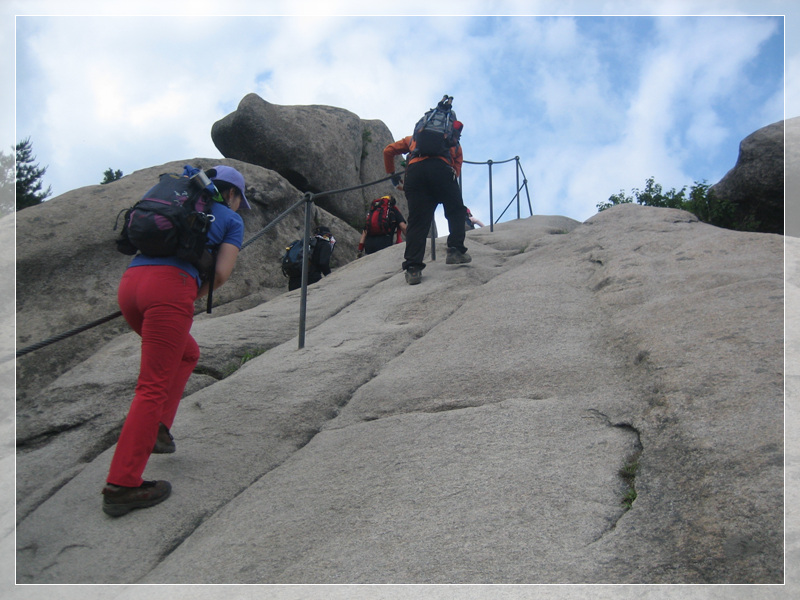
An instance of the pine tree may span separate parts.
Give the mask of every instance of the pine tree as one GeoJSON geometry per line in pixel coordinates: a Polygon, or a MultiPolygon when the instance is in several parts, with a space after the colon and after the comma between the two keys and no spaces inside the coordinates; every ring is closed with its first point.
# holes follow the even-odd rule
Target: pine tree
{"type": "Polygon", "coordinates": [[[122,170],[113,170],[112,168],[108,168],[104,173],[104,177],[102,181],[101,180],[101,185],[107,184],[118,180],[122,178],[123,174],[122,170]]]}
{"type": "Polygon", "coordinates": [[[33,164],[36,159],[33,155],[30,136],[16,145],[16,207],[17,211],[43,202],[51,193],[50,185],[45,191],[42,191],[43,184],[41,179],[48,167],[41,168],[38,164],[33,164]]]}

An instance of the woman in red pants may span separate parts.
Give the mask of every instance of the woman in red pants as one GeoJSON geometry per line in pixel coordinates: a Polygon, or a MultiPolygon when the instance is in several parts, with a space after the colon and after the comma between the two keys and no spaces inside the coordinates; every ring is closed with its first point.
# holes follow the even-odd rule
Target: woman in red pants
{"type": "MultiPolygon", "coordinates": [[[[153,257],[137,254],[123,275],[118,291],[118,301],[125,320],[142,338],[140,370],[134,396],[116,447],[103,493],[103,511],[112,516],[121,516],[136,508],[145,508],[159,503],[170,495],[171,485],[166,481],[144,481],[142,476],[151,452],[174,452],[174,443],[169,433],[186,384],[199,358],[199,347],[189,332],[193,321],[195,299],[208,294],[208,283],[203,283],[197,269],[189,262],[173,257],[153,257]]],[[[218,166],[206,172],[221,194],[224,203],[213,202],[211,213],[215,216],[208,234],[208,246],[217,250],[214,288],[221,286],[232,274],[243,240],[244,224],[236,212],[241,205],[250,208],[246,198],[244,177],[232,167],[218,166]]]]}

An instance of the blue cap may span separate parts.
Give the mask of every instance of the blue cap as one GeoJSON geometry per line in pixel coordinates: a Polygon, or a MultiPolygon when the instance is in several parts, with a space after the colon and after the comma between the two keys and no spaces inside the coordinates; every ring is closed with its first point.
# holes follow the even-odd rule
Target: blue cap
{"type": "Polygon", "coordinates": [[[213,181],[223,181],[234,185],[240,192],[245,208],[252,209],[245,195],[245,180],[242,174],[231,166],[220,165],[212,168],[217,173],[212,177],[209,178],[213,181]]]}

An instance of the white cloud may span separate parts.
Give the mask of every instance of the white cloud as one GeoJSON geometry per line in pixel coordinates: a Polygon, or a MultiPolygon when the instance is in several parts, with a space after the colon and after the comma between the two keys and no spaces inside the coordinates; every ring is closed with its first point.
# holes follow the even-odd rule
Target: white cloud
{"type": "Polygon", "coordinates": [[[718,114],[710,109],[700,109],[691,117],[689,126],[686,131],[686,139],[689,144],[700,149],[712,149],[716,147],[725,140],[727,133],[727,129],[722,123],[718,114]]]}
{"type": "MultiPolygon", "coordinates": [[[[398,17],[376,18],[253,17],[242,19],[176,18],[57,18],[32,20],[21,27],[18,119],[21,135],[31,135],[39,161],[50,166],[46,177],[57,192],[98,182],[107,167],[130,171],[179,158],[219,155],[210,139],[210,127],[251,91],[276,104],[326,104],[345,108],[366,119],[382,119],[397,138],[408,134],[416,119],[445,93],[454,94],[456,111],[465,123],[464,146],[468,160],[502,160],[520,154],[534,198],[534,211],[558,212],[582,219],[593,214],[596,204],[623,187],[641,186],[651,174],[668,187],[679,187],[703,176],[715,159],[720,176],[733,164],[720,165],[720,147],[737,145],[752,123],[780,113],[781,90],[753,89],[760,84],[748,67],[776,21],[760,19],[691,19],[587,19],[580,17],[487,19],[398,17]],[[745,111],[750,123],[738,122],[745,111]]],[[[504,168],[497,167],[496,186],[508,186],[498,195],[504,206],[514,191],[513,167],[505,184],[504,168]]],[[[486,175],[469,185],[485,193],[486,175]]],[[[477,215],[483,209],[470,199],[477,215]]]]}
{"type": "MultiPolygon", "coordinates": [[[[523,148],[523,163],[533,189],[536,213],[565,214],[582,220],[594,214],[596,205],[623,188],[642,187],[647,178],[654,175],[667,189],[684,187],[704,178],[713,182],[734,164],[719,163],[714,173],[703,172],[694,154],[711,155],[727,142],[734,159],[739,140],[752,129],[733,139],[730,132],[742,124],[725,122],[726,113],[718,109],[734,92],[750,93],[740,77],[774,23],[752,19],[729,20],[724,23],[691,19],[662,19],[654,29],[654,38],[638,45],[635,58],[626,55],[637,32],[629,31],[622,40],[617,64],[613,65],[603,44],[608,40],[593,38],[572,26],[577,20],[565,19],[548,22],[520,20],[518,28],[529,42],[520,52],[531,60],[524,70],[532,87],[530,112],[539,111],[538,117],[521,117],[516,114],[504,117],[508,127],[499,133],[501,117],[498,110],[483,110],[484,121],[497,126],[491,132],[513,148],[523,148]],[[563,42],[554,50],[536,45],[540,39],[548,39],[547,31],[561,31],[563,42]],[[580,59],[570,56],[574,48],[581,48],[580,59]],[[611,68],[628,67],[627,73],[612,72],[611,68]]],[[[773,97],[771,104],[773,118],[778,114],[773,97]]],[[[618,30],[609,38],[620,39],[618,30]]]]}

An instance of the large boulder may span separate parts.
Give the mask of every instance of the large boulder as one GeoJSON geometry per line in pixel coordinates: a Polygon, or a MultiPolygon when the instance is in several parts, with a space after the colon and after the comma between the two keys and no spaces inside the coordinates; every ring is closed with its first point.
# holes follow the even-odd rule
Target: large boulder
{"type": "Polygon", "coordinates": [[[211,132],[212,141],[224,156],[264,167],[276,171],[302,192],[320,193],[355,188],[359,189],[320,197],[317,201],[320,206],[360,230],[363,225],[369,200],[385,194],[395,194],[400,210],[407,216],[407,204],[403,194],[395,190],[388,181],[365,187],[360,187],[386,178],[382,155],[383,148],[394,140],[387,126],[379,120],[363,120],[353,113],[341,108],[317,105],[305,106],[283,106],[270,103],[252,93],[243,98],[235,111],[213,124],[211,132]]]}
{"type": "MultiPolygon", "coordinates": [[[[248,198],[253,209],[239,211],[245,222],[245,244],[277,216],[304,197],[280,175],[264,168],[234,160],[195,158],[142,169],[109,184],[90,186],[74,190],[5,218],[12,221],[16,216],[17,302],[17,347],[22,349],[118,312],[116,289],[121,275],[131,258],[116,251],[114,224],[119,213],[130,206],[165,172],[180,172],[186,163],[206,169],[217,164],[227,164],[240,170],[246,178],[248,198]]],[[[280,271],[280,259],[288,242],[303,235],[304,209],[302,205],[242,250],[233,274],[228,282],[214,293],[215,309],[212,316],[250,307],[285,290],[286,280],[280,271]]],[[[95,353],[97,345],[129,330],[122,317],[22,356],[18,362],[18,401],[26,408],[28,395],[42,388],[66,370],[95,353]]],[[[331,264],[335,268],[354,258],[359,234],[347,224],[325,211],[312,205],[315,223],[329,225],[339,241],[331,264]]],[[[205,305],[201,299],[196,307],[199,312],[205,305]]]]}
{"type": "Polygon", "coordinates": [[[733,221],[745,229],[771,233],[784,233],[783,213],[784,209],[784,122],[780,121],[760,129],[746,137],[740,144],[739,153],[736,165],[718,182],[709,189],[718,199],[730,201],[734,210],[733,221]]]}

